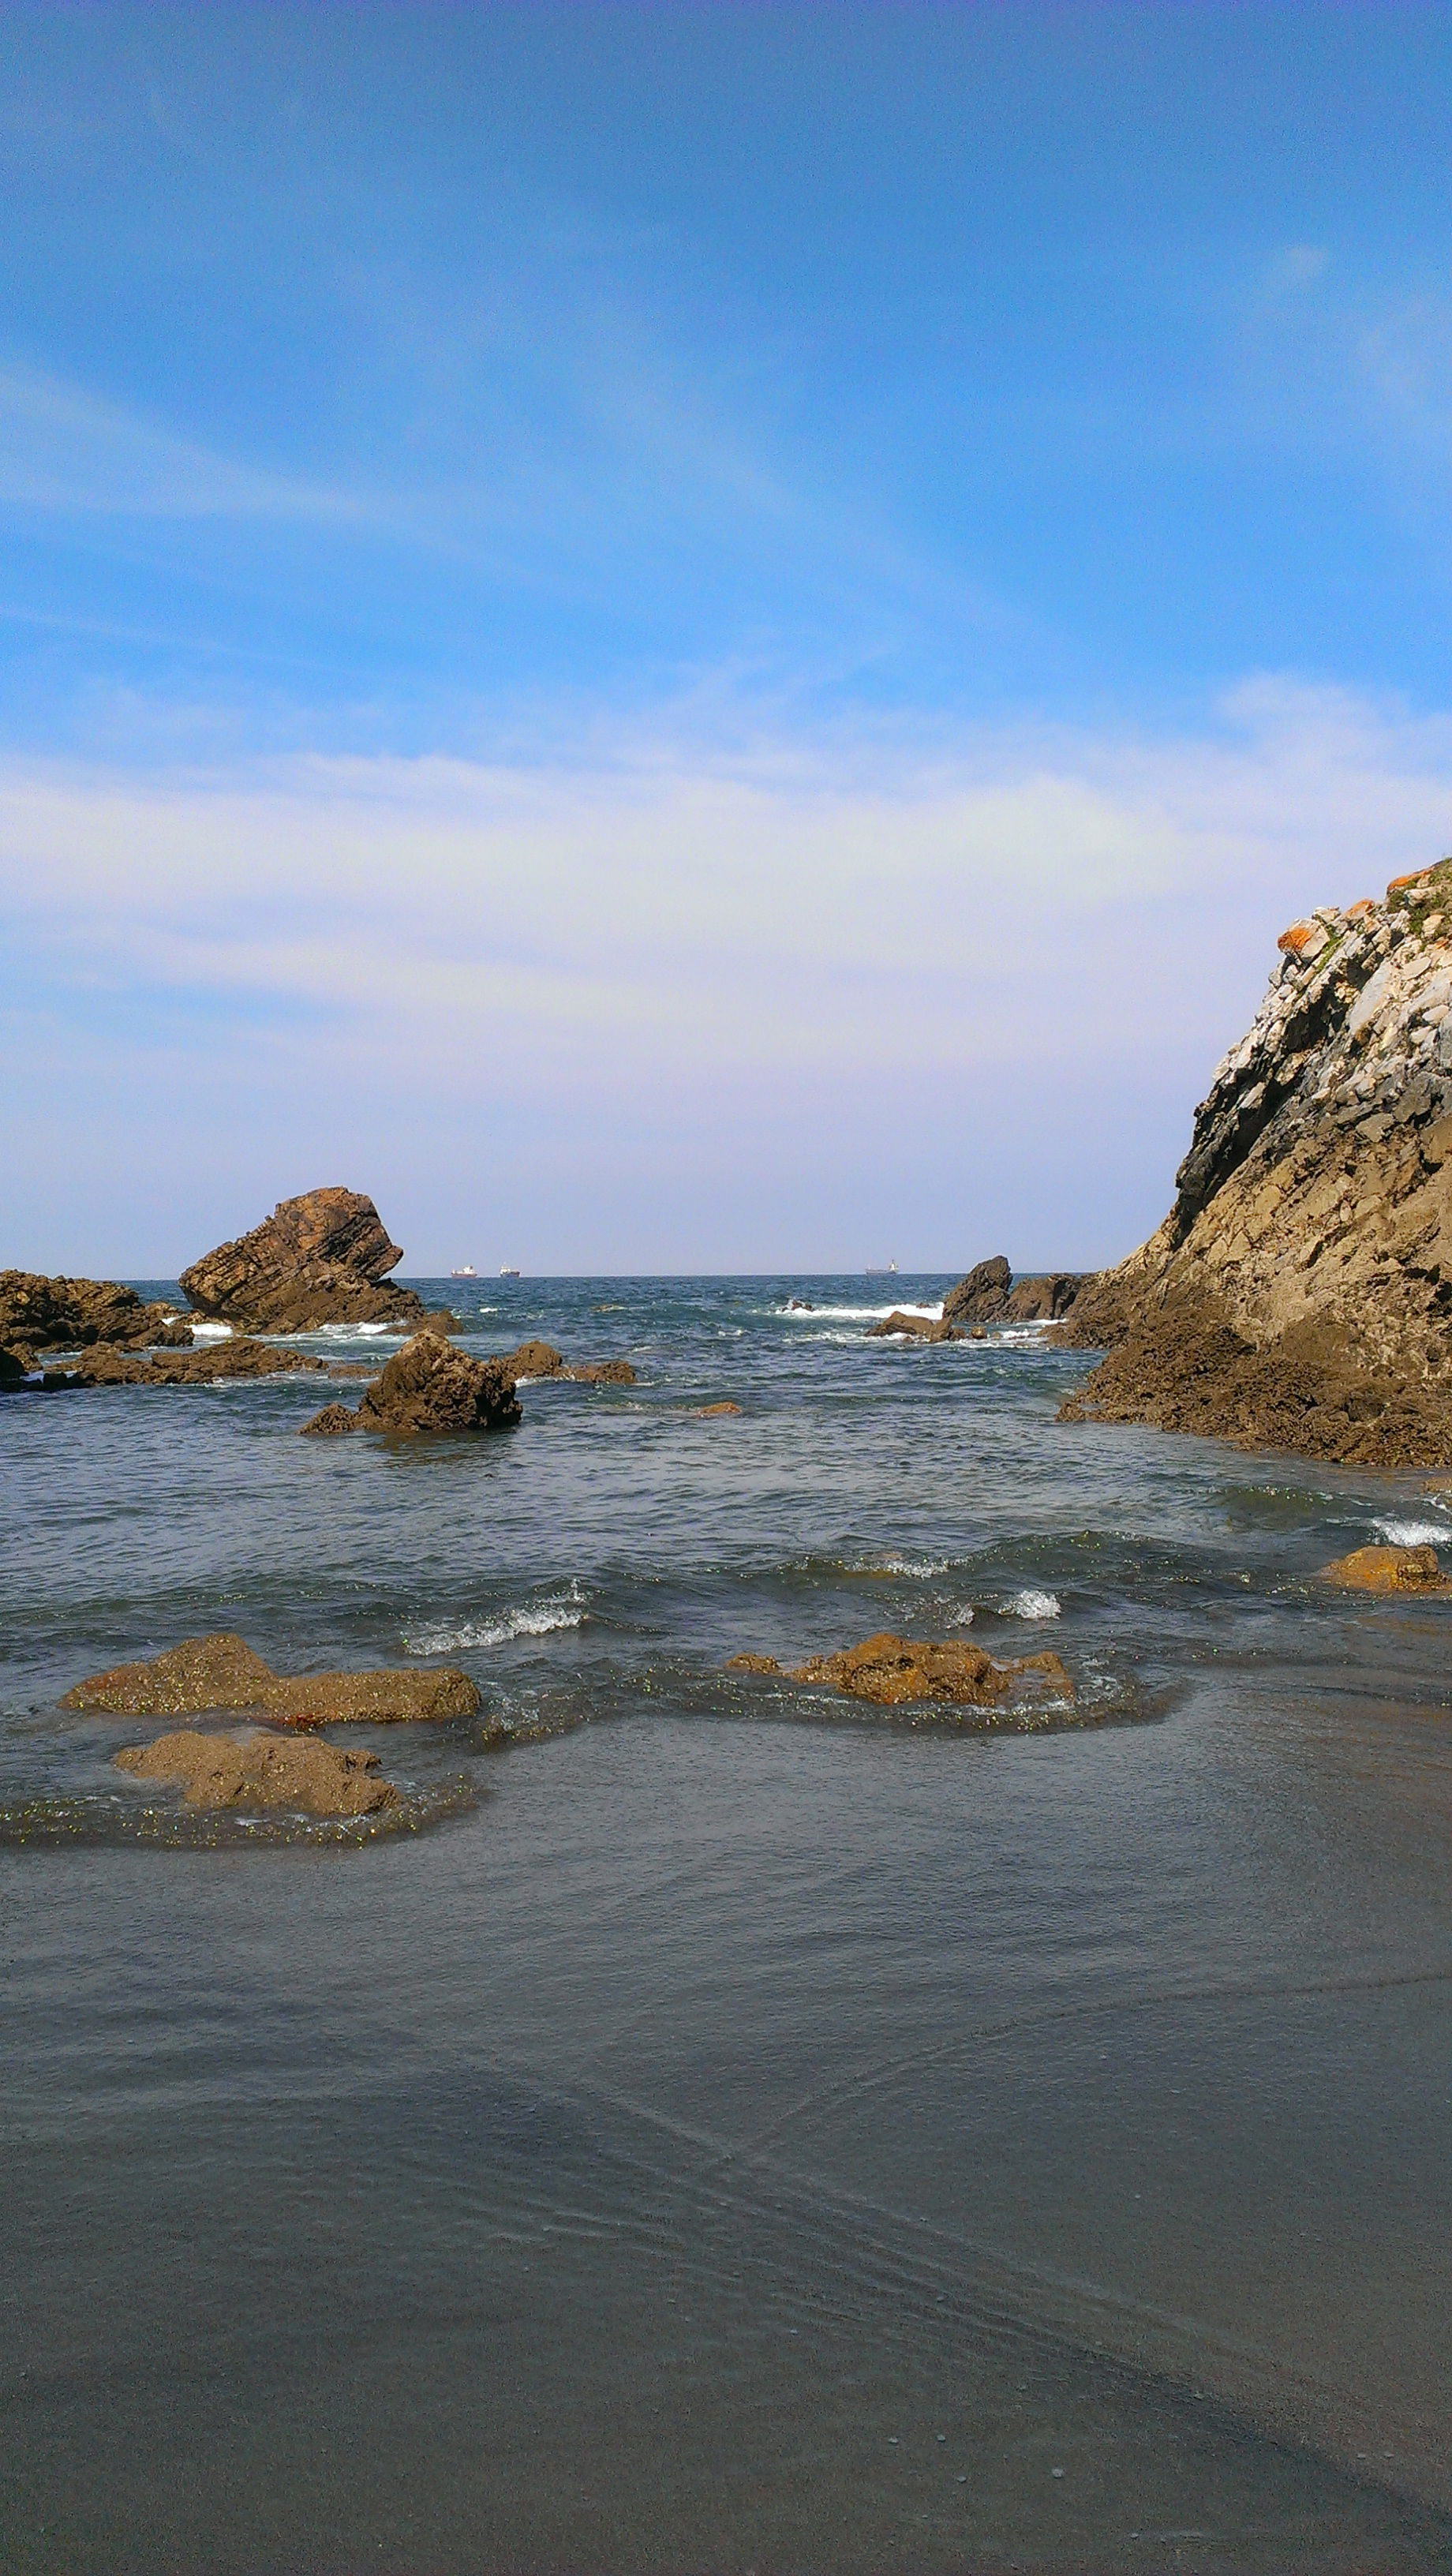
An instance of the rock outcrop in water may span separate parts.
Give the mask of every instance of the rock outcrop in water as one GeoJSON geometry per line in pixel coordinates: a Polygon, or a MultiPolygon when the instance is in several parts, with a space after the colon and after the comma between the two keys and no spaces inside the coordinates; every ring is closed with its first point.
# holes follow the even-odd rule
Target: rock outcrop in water
{"type": "Polygon", "coordinates": [[[191,1325],[170,1305],[144,1302],[135,1290],[118,1282],[7,1271],[0,1272],[0,1345],[22,1369],[35,1365],[41,1354],[54,1351],[105,1349],[130,1351],[191,1346],[191,1325]]]}
{"type": "Polygon", "coordinates": [[[240,1238],[216,1248],[181,1273],[181,1284],[196,1312],[252,1332],[299,1332],[331,1323],[424,1323],[427,1313],[415,1292],[382,1284],[404,1255],[390,1240],[370,1197],[339,1187],[323,1187],[280,1203],[269,1218],[240,1238]]]}
{"type": "Polygon", "coordinates": [[[630,1362],[619,1360],[569,1365],[559,1350],[542,1339],[531,1339],[522,1343],[511,1353],[500,1355],[499,1362],[517,1381],[546,1379],[598,1384],[633,1384],[637,1382],[636,1372],[630,1362]]]}
{"type": "Polygon", "coordinates": [[[1069,1313],[1090,1274],[1033,1274],[1014,1281],[1007,1258],[999,1254],[977,1264],[943,1299],[943,1320],[968,1325],[1055,1320],[1069,1313]]]}
{"type": "Polygon", "coordinates": [[[895,1309],[891,1314],[867,1328],[866,1338],[881,1338],[898,1336],[932,1344],[965,1339],[964,1333],[945,1317],[934,1319],[895,1309]]]}
{"type": "Polygon", "coordinates": [[[199,1384],[235,1379],[294,1374],[367,1375],[371,1372],[241,1337],[180,1351],[166,1350],[154,1354],[120,1351],[100,1346],[45,1367],[42,1383],[44,1391],[111,1386],[199,1384]]]}
{"type": "Polygon", "coordinates": [[[1323,1579],[1343,1586],[1383,1594],[1452,1595],[1452,1582],[1443,1575],[1435,1549],[1428,1545],[1389,1545],[1361,1547],[1323,1569],[1323,1579]]]}
{"type": "Polygon", "coordinates": [[[1269,990],[1249,1033],[1219,1066],[1177,1178],[1177,1201],[1158,1232],[1128,1260],[1084,1289],[1057,1338],[1110,1351],[1061,1418],[1143,1422],[1367,1466],[1444,1465],[1452,1461],[1452,860],[1389,886],[1385,900],[1323,910],[1284,933],[1269,990]]]}
{"type": "Polygon", "coordinates": [[[214,1710],[255,1710],[276,1722],[302,1725],[359,1721],[390,1723],[454,1719],[478,1714],[481,1694],[469,1676],[456,1668],[279,1675],[238,1635],[225,1632],[187,1641],[153,1659],[119,1665],[79,1683],[60,1702],[64,1708],[124,1715],[198,1715],[214,1710]]]}
{"type": "MultiPolygon", "coordinates": [[[[914,1641],[884,1631],[851,1648],[786,1671],[784,1677],[796,1683],[830,1686],[848,1696],[888,1707],[918,1702],[990,1708],[1026,1690],[1073,1699],[1075,1688],[1059,1656],[1047,1652],[1001,1663],[968,1641],[914,1641]]],[[[725,1669],[769,1675],[783,1671],[774,1658],[747,1654],[730,1659],[725,1669]]]]}
{"type": "Polygon", "coordinates": [[[308,1437],[357,1429],[386,1432],[395,1436],[490,1431],[517,1426],[522,1418],[513,1376],[504,1361],[475,1359],[455,1349],[443,1336],[428,1331],[415,1337],[391,1358],[352,1416],[341,1405],[331,1405],[301,1428],[308,1437]]]}
{"type": "Polygon", "coordinates": [[[215,1809],[242,1807],[299,1811],[319,1816],[368,1815],[399,1806],[400,1790],[382,1776],[377,1754],[337,1749],[314,1738],[282,1738],[264,1733],[235,1738],[187,1730],[165,1735],[148,1746],[123,1748],[114,1758],[117,1767],[138,1777],[181,1786],[188,1806],[215,1809]]]}

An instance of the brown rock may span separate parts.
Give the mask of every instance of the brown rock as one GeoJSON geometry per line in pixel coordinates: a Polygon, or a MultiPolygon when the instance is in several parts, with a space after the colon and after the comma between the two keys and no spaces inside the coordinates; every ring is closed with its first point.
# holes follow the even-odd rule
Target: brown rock
{"type": "Polygon", "coordinates": [[[569,1380],[581,1383],[625,1385],[637,1383],[637,1374],[631,1364],[623,1360],[617,1359],[603,1362],[581,1364],[565,1368],[562,1373],[569,1380]]]}
{"type": "Polygon", "coordinates": [[[326,1372],[328,1364],[319,1358],[240,1337],[225,1342],[205,1344],[180,1352],[148,1356],[99,1346],[44,1372],[45,1389],[118,1385],[180,1385],[273,1375],[326,1372]]]}
{"type": "Polygon", "coordinates": [[[694,1409],[695,1418],[710,1419],[726,1416],[741,1416],[743,1409],[740,1404],[730,1400],[726,1400],[694,1409]]]}
{"type": "Polygon", "coordinates": [[[300,1427],[300,1436],[331,1436],[353,1432],[360,1428],[359,1415],[341,1402],[331,1402],[300,1427]]]}
{"type": "Polygon", "coordinates": [[[1380,1593],[1452,1594],[1452,1582],[1442,1575],[1436,1551],[1430,1546],[1386,1546],[1361,1547],[1323,1569],[1323,1578],[1343,1586],[1380,1593]]]}
{"type": "Polygon", "coordinates": [[[217,1248],[182,1273],[181,1284],[196,1311],[254,1331],[297,1332],[330,1322],[424,1322],[425,1310],[415,1292],[381,1284],[403,1256],[387,1235],[370,1198],[340,1187],[325,1187],[279,1204],[271,1217],[244,1236],[217,1248]]]}
{"type": "Polygon", "coordinates": [[[196,1715],[215,1709],[256,1709],[289,1724],[308,1717],[319,1722],[406,1722],[472,1716],[481,1705],[477,1686],[457,1668],[286,1676],[276,1674],[239,1635],[221,1633],[185,1642],[151,1660],[119,1665],[77,1684],[61,1702],[62,1707],[118,1714],[196,1715]]]}
{"type": "Polygon", "coordinates": [[[88,1349],[98,1344],[131,1350],[190,1345],[191,1330],[172,1308],[160,1303],[145,1303],[134,1290],[118,1282],[8,1271],[0,1272],[0,1342],[18,1356],[46,1350],[88,1349]]]}
{"type": "Polygon", "coordinates": [[[285,1739],[262,1733],[241,1737],[214,1736],[188,1730],[165,1735],[148,1746],[123,1748],[115,1757],[116,1766],[136,1776],[180,1784],[188,1805],[206,1808],[255,1807],[301,1811],[317,1815],[368,1815],[400,1805],[399,1789],[381,1776],[378,1757],[372,1753],[340,1750],[316,1739],[285,1739]]]}
{"type": "Polygon", "coordinates": [[[999,1664],[983,1650],[965,1641],[914,1641],[883,1632],[852,1648],[825,1658],[814,1658],[789,1676],[798,1682],[826,1684],[847,1694],[890,1706],[920,1700],[991,1706],[1007,1697],[1025,1682],[1073,1696],[1073,1684],[1059,1657],[1047,1652],[999,1664]]]}
{"type": "Polygon", "coordinates": [[[945,1296],[943,1307],[944,1320],[968,1324],[995,1322],[1006,1314],[1012,1274],[1006,1257],[999,1255],[980,1262],[945,1296]]]}
{"type": "Polygon", "coordinates": [[[945,1316],[941,1319],[930,1319],[895,1309],[891,1315],[867,1327],[866,1338],[902,1336],[928,1343],[938,1343],[961,1340],[966,1336],[945,1316]]]}
{"type": "Polygon", "coordinates": [[[563,1354],[545,1340],[535,1338],[521,1343],[511,1354],[501,1355],[499,1363],[517,1379],[557,1378],[565,1373],[563,1354]]]}
{"type": "Polygon", "coordinates": [[[729,1672],[742,1672],[764,1675],[780,1674],[782,1669],[777,1659],[767,1656],[743,1652],[729,1659],[723,1668],[729,1672]]]}
{"type": "Polygon", "coordinates": [[[411,1339],[391,1360],[361,1401],[358,1418],[361,1427],[407,1437],[430,1432],[484,1431],[512,1427],[522,1420],[513,1375],[503,1360],[476,1360],[458,1351],[440,1336],[424,1332],[411,1339]]]}
{"type": "Polygon", "coordinates": [[[989,1338],[988,1328],[980,1323],[970,1327],[968,1337],[971,1341],[986,1342],[989,1338]]]}
{"type": "Polygon", "coordinates": [[[1013,1283],[1007,1299],[1006,1321],[1056,1321],[1068,1314],[1092,1274],[1056,1274],[1027,1275],[1013,1283]]]}
{"type": "Polygon", "coordinates": [[[1395,880],[1383,903],[1324,908],[1286,937],[1254,1025],[1218,1068],[1176,1179],[1176,1203],[1156,1234],[1117,1268],[1087,1284],[1055,1338],[1110,1354],[1065,1409],[1066,1418],[1144,1421],[1371,1467],[1443,1465],[1452,1451],[1452,978],[1445,933],[1452,906],[1452,861],[1395,880]]]}
{"type": "Polygon", "coordinates": [[[0,1346],[0,1391],[12,1390],[25,1384],[27,1372],[25,1361],[10,1349],[0,1346]]]}

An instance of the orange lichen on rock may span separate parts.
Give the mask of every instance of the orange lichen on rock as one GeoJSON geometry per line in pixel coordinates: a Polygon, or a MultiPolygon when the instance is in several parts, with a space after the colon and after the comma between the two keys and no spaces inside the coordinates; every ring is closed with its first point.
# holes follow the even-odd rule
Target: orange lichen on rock
{"type": "Polygon", "coordinates": [[[1384,1594],[1404,1593],[1445,1595],[1452,1592],[1452,1583],[1442,1574],[1437,1553],[1432,1546],[1368,1545],[1323,1568],[1323,1578],[1344,1586],[1384,1594]]]}
{"type": "Polygon", "coordinates": [[[1291,924],[1280,936],[1277,943],[1279,951],[1300,956],[1313,942],[1325,939],[1324,926],[1314,921],[1301,921],[1291,924]]]}

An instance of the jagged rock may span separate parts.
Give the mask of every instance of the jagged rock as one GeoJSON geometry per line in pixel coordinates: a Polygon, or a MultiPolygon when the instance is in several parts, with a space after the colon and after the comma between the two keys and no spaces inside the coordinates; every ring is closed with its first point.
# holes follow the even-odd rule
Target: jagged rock
{"type": "Polygon", "coordinates": [[[896,1310],[887,1317],[867,1327],[866,1338],[901,1336],[929,1343],[938,1343],[961,1340],[966,1336],[945,1316],[941,1319],[932,1319],[896,1310]]]}
{"type": "Polygon", "coordinates": [[[407,1436],[433,1432],[486,1431],[516,1426],[521,1419],[513,1374],[502,1359],[476,1360],[456,1350],[441,1336],[424,1331],[398,1351],[363,1398],[358,1413],[359,1427],[407,1436]]]}
{"type": "Polygon", "coordinates": [[[0,1343],[18,1356],[53,1350],[85,1349],[100,1345],[130,1349],[190,1346],[191,1327],[167,1304],[144,1302],[134,1289],[117,1282],[9,1271],[0,1272],[0,1343]]]}
{"type": "Polygon", "coordinates": [[[1219,1066],[1178,1175],[1176,1204],[1156,1234],[1124,1263],[1087,1284],[1055,1338],[1111,1353],[1064,1409],[1064,1418],[1145,1421],[1367,1466],[1444,1465],[1452,1455],[1452,860],[1393,883],[1384,902],[1325,909],[1284,934],[1269,990],[1249,1033],[1219,1066]]]}
{"type": "Polygon", "coordinates": [[[508,1370],[516,1380],[560,1377],[566,1372],[563,1353],[542,1339],[535,1338],[524,1341],[511,1354],[501,1355],[499,1364],[508,1370]]]}
{"type": "Polygon", "coordinates": [[[360,1428],[359,1415],[341,1402],[331,1402],[300,1427],[300,1436],[329,1436],[350,1433],[360,1428]]]}
{"type": "Polygon", "coordinates": [[[1014,1281],[1007,1259],[1000,1255],[979,1263],[945,1298],[942,1312],[946,1321],[976,1325],[1000,1322],[1055,1320],[1069,1313],[1090,1274],[1030,1274],[1014,1281]]]}
{"type": "Polygon", "coordinates": [[[188,1730],[169,1734],[144,1747],[125,1747],[114,1756],[116,1767],[136,1776],[181,1785],[187,1805],[205,1808],[255,1807],[301,1811],[317,1815],[368,1815],[400,1805],[399,1789],[381,1776],[377,1754],[340,1750],[314,1738],[282,1738],[261,1733],[242,1737],[210,1735],[188,1730]]]}
{"type": "Polygon", "coordinates": [[[77,1358],[46,1369],[41,1384],[48,1391],[118,1385],[171,1385],[205,1383],[219,1380],[302,1373],[333,1373],[325,1361],[294,1351],[285,1351],[241,1336],[230,1341],[149,1356],[97,1346],[77,1358]]]}
{"type": "Polygon", "coordinates": [[[371,1199],[341,1187],[324,1187],[280,1203],[269,1218],[242,1237],[218,1247],[181,1274],[181,1284],[196,1311],[252,1331],[297,1332],[329,1323],[389,1322],[424,1323],[427,1313],[415,1292],[381,1284],[404,1255],[389,1239],[371,1199]]]}
{"type": "Polygon", "coordinates": [[[457,1668],[279,1676],[239,1635],[224,1632],[185,1642],[153,1659],[120,1665],[78,1683],[60,1703],[64,1708],[130,1715],[194,1715],[217,1709],[256,1710],[283,1723],[406,1722],[473,1716],[482,1705],[476,1684],[457,1668]]]}
{"type": "Polygon", "coordinates": [[[969,1324],[994,1322],[1005,1316],[1012,1275],[1006,1256],[998,1255],[979,1262],[948,1294],[943,1301],[943,1316],[946,1321],[969,1324]]]}
{"type": "Polygon", "coordinates": [[[1404,1593],[1444,1595],[1452,1593],[1452,1583],[1442,1574],[1436,1550],[1430,1546],[1387,1546],[1365,1546],[1323,1568],[1323,1578],[1346,1587],[1386,1594],[1404,1593]]]}
{"type": "Polygon", "coordinates": [[[990,1708],[1026,1691],[1074,1699],[1074,1684],[1059,1657],[1048,1651],[1001,1663],[967,1641],[913,1641],[884,1631],[854,1647],[786,1671],[774,1657],[743,1653],[728,1660],[725,1670],[786,1678],[798,1684],[827,1685],[849,1696],[888,1706],[929,1703],[990,1708]]]}
{"type": "Polygon", "coordinates": [[[562,1371],[564,1377],[574,1382],[596,1384],[625,1385],[637,1383],[637,1373],[629,1362],[617,1359],[602,1362],[588,1363],[567,1367],[562,1371]]]}

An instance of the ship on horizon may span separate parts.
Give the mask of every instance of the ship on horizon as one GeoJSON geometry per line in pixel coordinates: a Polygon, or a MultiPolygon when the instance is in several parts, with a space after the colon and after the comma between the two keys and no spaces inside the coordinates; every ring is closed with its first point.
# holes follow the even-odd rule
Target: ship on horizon
{"type": "Polygon", "coordinates": [[[522,1275],[520,1270],[517,1266],[507,1265],[502,1265],[499,1272],[500,1278],[518,1278],[522,1275]]]}
{"type": "Polygon", "coordinates": [[[449,1275],[453,1279],[474,1279],[479,1275],[474,1265],[466,1264],[452,1269],[449,1275]]]}

